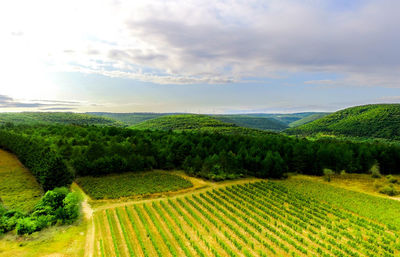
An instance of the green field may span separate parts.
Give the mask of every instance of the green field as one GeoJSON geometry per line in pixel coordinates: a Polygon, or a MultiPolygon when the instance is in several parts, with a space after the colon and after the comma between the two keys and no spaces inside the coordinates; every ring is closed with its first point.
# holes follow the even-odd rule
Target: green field
{"type": "Polygon", "coordinates": [[[272,182],[258,182],[224,187],[187,196],[164,200],[156,200],[142,204],[127,205],[95,212],[94,219],[95,223],[94,256],[264,256],[399,256],[399,241],[397,232],[389,230],[386,226],[359,216],[343,209],[334,207],[321,201],[311,200],[284,187],[272,182]]]}
{"type": "Polygon", "coordinates": [[[21,164],[15,156],[3,150],[0,150],[0,197],[4,205],[9,209],[13,209],[27,212],[30,211],[43,195],[43,190],[32,174],[21,164]]]}
{"type": "Polygon", "coordinates": [[[154,172],[136,173],[131,172],[120,174],[116,174],[100,177],[92,177],[90,176],[77,178],[76,181],[87,194],[94,199],[112,199],[140,195],[146,195],[154,193],[173,191],[186,188],[193,186],[192,183],[180,176],[164,172],[152,171],[154,172]]]}
{"type": "Polygon", "coordinates": [[[330,205],[345,209],[363,216],[383,223],[400,230],[400,201],[398,201],[349,190],[342,188],[329,185],[305,179],[300,179],[292,178],[294,179],[282,180],[276,183],[288,187],[292,191],[308,198],[324,202],[330,205]]]}

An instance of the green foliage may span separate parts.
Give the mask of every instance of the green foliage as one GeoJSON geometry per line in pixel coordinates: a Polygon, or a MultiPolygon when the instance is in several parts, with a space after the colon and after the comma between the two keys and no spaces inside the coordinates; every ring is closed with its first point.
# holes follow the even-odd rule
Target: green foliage
{"type": "Polygon", "coordinates": [[[317,120],[326,116],[331,113],[315,113],[295,121],[290,123],[289,126],[290,127],[297,127],[311,122],[315,120],[317,120]]]}
{"type": "Polygon", "coordinates": [[[400,122],[400,104],[376,104],[374,105],[369,105],[353,107],[339,111],[307,124],[287,130],[288,133],[293,134],[297,134],[310,135],[322,132],[328,134],[360,137],[377,138],[383,138],[395,140],[400,140],[400,130],[398,125],[400,122]]]}
{"type": "Polygon", "coordinates": [[[86,114],[73,113],[69,112],[23,112],[21,113],[0,113],[0,124],[11,124],[9,123],[18,124],[56,124],[54,123],[63,124],[90,125],[100,125],[115,126],[119,126],[124,125],[121,123],[109,118],[104,117],[100,117],[86,114]]]}
{"type": "Polygon", "coordinates": [[[331,181],[331,177],[335,174],[331,169],[325,168],[323,169],[324,179],[325,181],[329,182],[331,181]]]}
{"type": "Polygon", "coordinates": [[[26,218],[19,219],[16,225],[16,231],[18,235],[31,234],[37,230],[37,225],[34,219],[33,221],[32,218],[28,217],[26,218]]]}
{"type": "Polygon", "coordinates": [[[289,190],[318,201],[323,201],[335,207],[343,208],[360,215],[380,222],[389,226],[400,229],[400,214],[398,210],[400,209],[400,201],[393,200],[371,195],[345,189],[313,181],[301,179],[289,179],[276,182],[288,188],[289,190]]]}
{"type": "Polygon", "coordinates": [[[370,171],[372,178],[381,178],[381,175],[379,165],[380,164],[376,163],[370,168],[369,172],[370,171]]]}
{"type": "Polygon", "coordinates": [[[399,191],[396,190],[392,184],[388,184],[390,185],[386,185],[381,188],[380,188],[379,192],[383,194],[385,194],[390,196],[394,196],[399,194],[399,191]]]}
{"type": "Polygon", "coordinates": [[[266,130],[281,131],[289,127],[284,123],[280,121],[273,118],[263,117],[254,117],[246,115],[213,115],[212,117],[223,122],[228,123],[236,124],[238,126],[256,129],[266,130]]]}
{"type": "Polygon", "coordinates": [[[393,184],[398,183],[398,179],[394,177],[391,175],[387,175],[386,178],[388,182],[393,184]]]}
{"type": "MultiPolygon", "coordinates": [[[[96,232],[96,236],[108,251],[107,256],[120,255],[135,252],[130,238],[137,237],[136,249],[145,256],[226,256],[340,256],[399,256],[399,246],[398,231],[394,231],[383,224],[320,200],[313,199],[295,192],[289,187],[285,187],[269,181],[260,182],[241,184],[217,188],[186,196],[129,205],[124,208],[111,208],[105,211],[107,222],[96,232]]],[[[95,212],[95,218],[105,220],[104,212],[95,212]]],[[[98,243],[95,252],[101,252],[102,245],[98,243]]],[[[398,215],[397,211],[390,214],[398,215]]]]}
{"type": "Polygon", "coordinates": [[[127,196],[143,195],[162,192],[173,191],[193,186],[191,182],[179,176],[163,172],[159,172],[153,171],[155,172],[138,173],[140,174],[131,173],[117,174],[100,177],[89,177],[91,176],[77,178],[77,182],[89,196],[95,199],[112,198],[129,197],[127,196]]]}
{"type": "Polygon", "coordinates": [[[142,171],[154,169],[183,169],[192,175],[218,180],[243,176],[274,177],[282,176],[287,171],[313,175],[323,175],[323,168],[329,168],[336,172],[344,170],[349,173],[364,173],[370,169],[374,163],[379,162],[383,174],[394,174],[399,172],[398,168],[400,164],[400,146],[377,143],[357,143],[332,139],[310,140],[295,138],[272,133],[247,135],[239,134],[230,134],[192,131],[186,132],[135,130],[126,128],[108,127],[56,125],[57,126],[15,126],[11,128],[0,129],[0,143],[15,144],[15,140],[10,141],[11,137],[40,142],[39,146],[24,148],[21,144],[21,161],[28,164],[44,164],[43,159],[32,153],[32,163],[27,162],[23,155],[25,150],[29,153],[45,149],[45,153],[53,155],[45,159],[54,167],[62,166],[61,156],[66,162],[65,168],[58,168],[43,174],[48,182],[60,182],[63,174],[68,178],[73,173],[77,176],[97,176],[115,173],[142,171]],[[60,170],[57,176],[51,174],[60,170]],[[57,158],[58,162],[54,161],[54,153],[57,158]],[[12,135],[3,137],[3,142],[1,135],[12,135]]]}
{"type": "Polygon", "coordinates": [[[28,214],[13,210],[8,210],[0,205],[0,234],[10,231],[15,229],[18,235],[29,234],[55,224],[57,223],[62,224],[69,224],[74,222],[78,218],[80,211],[80,200],[81,200],[77,194],[73,192],[69,192],[67,188],[56,188],[52,191],[49,189],[31,213],[28,214]]]}
{"type": "Polygon", "coordinates": [[[86,114],[97,116],[104,117],[116,120],[121,122],[129,126],[131,126],[147,120],[153,119],[162,116],[167,115],[171,115],[174,113],[117,113],[97,112],[90,112],[86,114]]]}
{"type": "Polygon", "coordinates": [[[0,147],[9,150],[14,153],[25,166],[30,169],[30,170],[42,186],[44,190],[49,190],[58,187],[70,185],[73,179],[73,174],[68,170],[64,160],[55,150],[51,149],[49,144],[42,139],[34,137],[29,137],[23,134],[11,132],[5,129],[0,129],[0,147]]]}
{"type": "Polygon", "coordinates": [[[166,131],[170,130],[181,131],[202,132],[206,132],[226,134],[256,135],[260,135],[269,134],[269,132],[265,131],[237,126],[233,120],[232,123],[223,122],[218,119],[218,116],[213,117],[205,115],[185,114],[180,115],[172,115],[164,116],[153,119],[147,120],[131,127],[131,128],[135,129],[148,130],[162,130],[166,131]]]}

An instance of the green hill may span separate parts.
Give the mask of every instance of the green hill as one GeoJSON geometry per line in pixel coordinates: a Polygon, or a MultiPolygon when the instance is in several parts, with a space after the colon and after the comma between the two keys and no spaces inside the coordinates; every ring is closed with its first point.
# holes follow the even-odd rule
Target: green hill
{"type": "Polygon", "coordinates": [[[247,117],[251,117],[268,118],[272,118],[281,122],[287,125],[287,126],[291,126],[289,125],[294,122],[302,119],[315,114],[319,114],[319,112],[304,112],[300,113],[290,113],[286,114],[280,113],[258,113],[242,114],[247,117]]]}
{"type": "Polygon", "coordinates": [[[173,115],[163,116],[153,119],[147,120],[138,124],[131,126],[130,128],[143,130],[147,129],[152,130],[165,130],[188,131],[211,132],[215,132],[227,134],[249,134],[254,135],[265,134],[269,134],[272,132],[263,131],[255,129],[247,128],[238,126],[235,124],[223,122],[212,117],[207,115],[185,114],[178,115],[173,115]]]}
{"type": "Polygon", "coordinates": [[[53,124],[51,123],[63,124],[91,125],[93,125],[122,126],[122,123],[112,119],[104,117],[100,117],[86,114],[75,113],[65,112],[22,112],[20,113],[0,113],[0,124],[10,123],[19,124],[53,124]]]}
{"type": "Polygon", "coordinates": [[[122,122],[127,125],[130,126],[137,124],[146,120],[157,118],[161,116],[167,115],[171,115],[174,113],[119,113],[99,112],[89,112],[86,114],[109,118],[122,122]]]}
{"type": "Polygon", "coordinates": [[[296,127],[309,123],[313,121],[321,118],[326,116],[330,114],[331,113],[316,113],[311,115],[310,115],[303,118],[290,123],[289,126],[290,127],[296,127]]]}
{"type": "Polygon", "coordinates": [[[400,104],[372,104],[374,105],[369,105],[353,107],[342,110],[326,116],[304,125],[294,128],[288,129],[286,133],[293,134],[311,135],[321,133],[326,134],[356,137],[381,138],[396,140],[400,140],[400,104]]]}
{"type": "Polygon", "coordinates": [[[211,117],[213,117],[218,120],[228,123],[232,123],[242,127],[244,127],[256,129],[267,130],[280,131],[285,129],[289,127],[284,123],[280,121],[273,118],[263,117],[254,117],[246,115],[215,115],[211,117]]]}

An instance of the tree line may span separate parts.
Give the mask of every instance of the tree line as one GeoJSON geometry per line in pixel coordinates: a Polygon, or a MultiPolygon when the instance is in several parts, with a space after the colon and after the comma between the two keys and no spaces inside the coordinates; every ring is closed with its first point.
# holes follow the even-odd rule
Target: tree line
{"type": "Polygon", "coordinates": [[[380,164],[381,172],[385,174],[392,174],[399,173],[400,161],[400,146],[379,143],[360,143],[330,139],[323,139],[313,141],[276,134],[270,134],[253,136],[245,135],[228,135],[213,133],[133,130],[126,128],[66,125],[37,125],[35,126],[13,126],[3,127],[0,131],[0,145],[14,152],[28,168],[37,166],[41,167],[48,166],[48,172],[41,172],[41,176],[50,176],[43,181],[50,181],[54,178],[60,178],[53,182],[61,180],[65,183],[71,181],[73,176],[96,176],[119,172],[148,170],[153,169],[183,169],[189,174],[216,180],[244,176],[269,177],[278,178],[287,172],[294,172],[313,175],[323,175],[323,169],[328,168],[338,172],[345,171],[349,173],[365,173],[376,163],[380,164]],[[50,163],[46,164],[41,163],[47,158],[39,158],[44,154],[50,154],[50,163]],[[37,158],[42,161],[36,164],[37,158]],[[30,166],[25,163],[36,163],[30,166]]]}

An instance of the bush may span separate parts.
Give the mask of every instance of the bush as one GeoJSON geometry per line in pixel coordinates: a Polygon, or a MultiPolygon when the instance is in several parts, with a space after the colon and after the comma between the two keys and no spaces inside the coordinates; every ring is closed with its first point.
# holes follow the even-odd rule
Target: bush
{"type": "Polygon", "coordinates": [[[379,164],[377,163],[376,163],[370,168],[369,172],[370,171],[372,178],[381,178],[382,176],[380,172],[379,164]]]}
{"type": "Polygon", "coordinates": [[[324,179],[325,181],[330,182],[331,180],[332,175],[334,175],[334,173],[331,169],[325,168],[323,169],[324,179]]]}
{"type": "Polygon", "coordinates": [[[71,193],[70,193],[64,198],[63,203],[63,207],[58,209],[56,212],[56,218],[61,221],[62,224],[68,224],[72,223],[79,217],[80,209],[80,200],[81,200],[78,194],[73,192],[71,193]]]}
{"type": "Polygon", "coordinates": [[[80,199],[79,195],[73,192],[71,193],[65,188],[57,188],[52,191],[47,192],[35,207],[33,212],[29,216],[18,211],[8,210],[0,204],[0,234],[16,229],[17,235],[30,234],[49,226],[57,223],[64,224],[71,224],[78,218],[80,209],[80,199]]]}
{"type": "Polygon", "coordinates": [[[394,177],[391,175],[387,175],[386,178],[388,182],[394,184],[398,182],[398,179],[394,177]]]}
{"type": "Polygon", "coordinates": [[[61,188],[55,188],[54,190],[46,192],[46,193],[39,202],[34,209],[34,213],[42,215],[54,215],[56,210],[61,207],[63,207],[63,202],[69,192],[67,188],[63,187],[61,188]]]}
{"type": "Polygon", "coordinates": [[[19,219],[16,225],[16,231],[18,235],[29,234],[31,234],[36,231],[38,227],[37,226],[36,221],[29,217],[27,218],[25,218],[19,219]]]}
{"type": "Polygon", "coordinates": [[[383,187],[379,190],[380,193],[385,194],[390,196],[394,196],[399,194],[399,192],[395,189],[393,185],[391,184],[392,185],[387,185],[383,187]]]}

